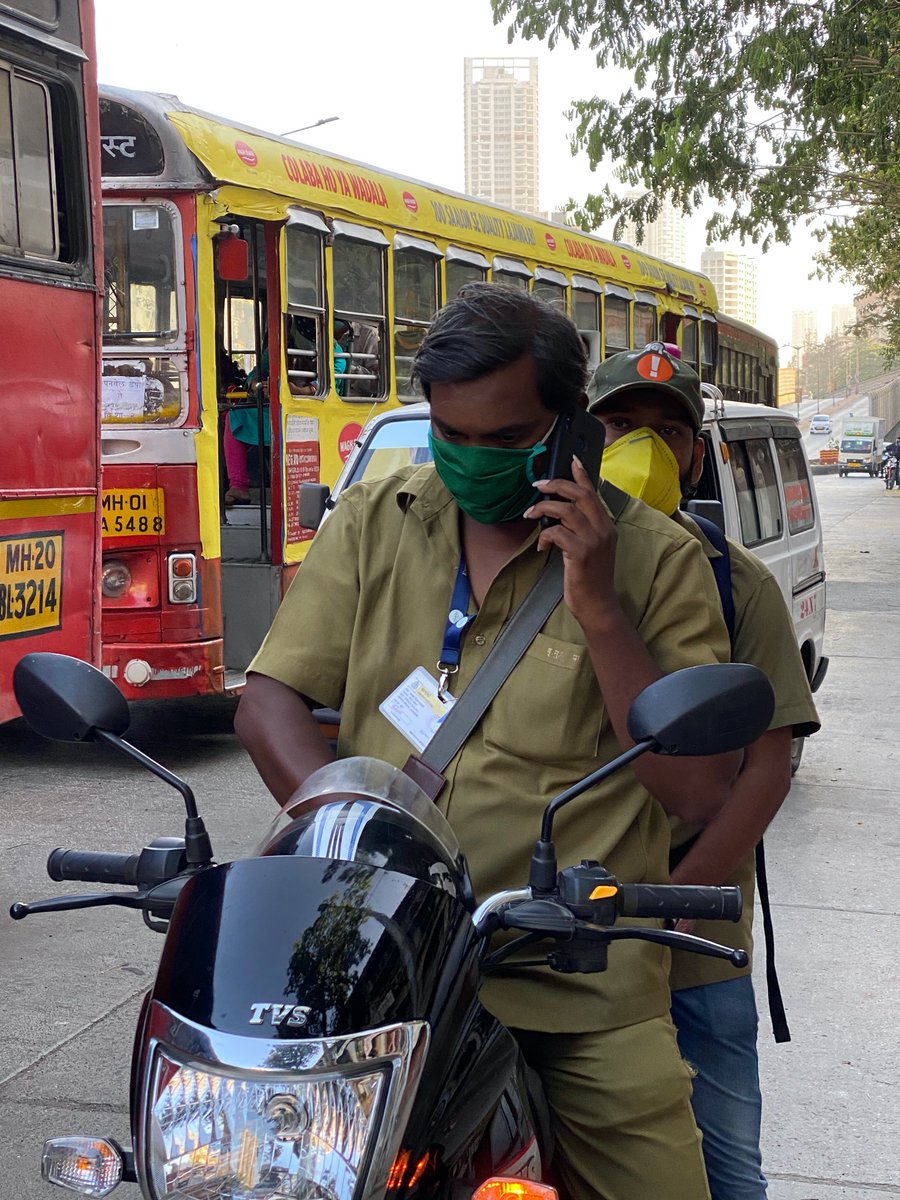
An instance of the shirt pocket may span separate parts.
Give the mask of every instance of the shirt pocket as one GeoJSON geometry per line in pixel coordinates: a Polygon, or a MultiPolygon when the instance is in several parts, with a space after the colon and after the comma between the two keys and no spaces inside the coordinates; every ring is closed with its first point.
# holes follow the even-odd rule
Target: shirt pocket
{"type": "Polygon", "coordinates": [[[537,762],[557,762],[596,758],[604,712],[602,699],[586,646],[539,633],[516,666],[487,714],[484,731],[485,741],[520,758],[537,762]]]}

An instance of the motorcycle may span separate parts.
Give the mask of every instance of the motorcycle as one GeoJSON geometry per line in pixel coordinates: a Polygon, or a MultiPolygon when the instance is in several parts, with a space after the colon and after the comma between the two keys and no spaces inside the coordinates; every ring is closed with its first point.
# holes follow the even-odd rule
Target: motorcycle
{"type": "Polygon", "coordinates": [[[135,1037],[130,1090],[131,1148],[104,1136],[57,1137],[44,1144],[43,1179],[87,1196],[107,1196],[123,1181],[136,1183],[144,1200],[379,1200],[408,1197],[450,1200],[555,1197],[546,1106],[512,1035],[478,1001],[479,982],[492,971],[513,969],[522,950],[562,973],[606,971],[610,945],[627,938],[649,941],[746,964],[747,954],[662,926],[681,918],[739,919],[740,889],[620,882],[594,860],[558,869],[552,827],[559,810],[645,752],[706,756],[748,745],[768,727],[774,705],[770,684],[756,668],[738,664],[694,667],[660,678],[637,697],[628,716],[632,747],[555,798],[545,810],[526,883],[476,902],[460,848],[447,821],[410,778],[386,763],[362,758],[339,760],[315,772],[276,817],[253,856],[217,865],[190,786],[123,739],[129,720],[127,704],[111,680],[83,662],[55,654],[29,654],[17,664],[13,682],[23,715],[37,732],[60,741],[104,740],[180,791],[186,810],[184,838],[159,837],[135,854],[55,849],[47,862],[51,879],[125,885],[128,889],[13,904],[12,917],[113,904],[133,909],[166,937],[155,983],[143,1002],[135,1037]],[[658,918],[649,926],[619,924],[621,918],[658,918]]]}
{"type": "Polygon", "coordinates": [[[885,486],[887,490],[893,490],[897,480],[898,458],[894,455],[889,453],[884,456],[882,467],[882,475],[885,482],[885,486]]]}

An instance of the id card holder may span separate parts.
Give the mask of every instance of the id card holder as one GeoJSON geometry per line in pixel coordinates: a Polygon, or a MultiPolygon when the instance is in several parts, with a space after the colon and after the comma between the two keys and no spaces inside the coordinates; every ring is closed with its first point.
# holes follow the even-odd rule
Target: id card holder
{"type": "Polygon", "coordinates": [[[456,702],[454,697],[446,691],[439,697],[439,683],[422,667],[417,667],[410,674],[379,706],[379,712],[405,737],[419,754],[424,750],[456,702]]]}

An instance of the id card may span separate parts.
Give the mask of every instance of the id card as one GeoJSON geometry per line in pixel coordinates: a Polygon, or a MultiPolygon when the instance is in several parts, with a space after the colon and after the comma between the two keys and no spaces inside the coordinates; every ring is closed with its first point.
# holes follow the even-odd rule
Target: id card
{"type": "Polygon", "coordinates": [[[438,682],[422,667],[417,667],[379,706],[379,711],[412,745],[420,753],[424,750],[455,703],[455,698],[446,691],[443,700],[438,697],[438,682]]]}

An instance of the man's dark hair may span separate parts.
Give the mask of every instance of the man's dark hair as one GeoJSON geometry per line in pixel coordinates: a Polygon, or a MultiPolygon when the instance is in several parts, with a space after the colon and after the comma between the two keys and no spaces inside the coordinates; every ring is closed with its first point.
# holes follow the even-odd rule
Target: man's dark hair
{"type": "Polygon", "coordinates": [[[466,284],[456,297],[441,309],[417,352],[413,363],[413,378],[419,382],[427,400],[433,383],[469,382],[507,366],[526,355],[532,355],[536,368],[538,393],[544,406],[551,411],[567,411],[579,405],[585,389],[587,365],[585,347],[575,326],[563,312],[530,294],[491,283],[466,284]]]}

